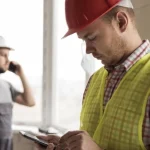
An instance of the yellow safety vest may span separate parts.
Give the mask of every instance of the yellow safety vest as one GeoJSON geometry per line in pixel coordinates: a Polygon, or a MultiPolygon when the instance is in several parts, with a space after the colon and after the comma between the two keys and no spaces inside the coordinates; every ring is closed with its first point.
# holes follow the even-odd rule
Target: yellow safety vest
{"type": "Polygon", "coordinates": [[[146,149],[142,140],[142,127],[145,114],[146,106],[148,98],[150,95],[150,54],[147,54],[135,64],[133,66],[125,75],[121,81],[107,104],[104,113],[103,110],[103,106],[104,92],[106,83],[106,79],[108,75],[108,73],[103,67],[95,73],[92,78],[87,92],[85,96],[83,107],[81,113],[80,122],[81,120],[80,129],[82,130],[86,130],[100,147],[107,150],[146,150],[146,149]]]}

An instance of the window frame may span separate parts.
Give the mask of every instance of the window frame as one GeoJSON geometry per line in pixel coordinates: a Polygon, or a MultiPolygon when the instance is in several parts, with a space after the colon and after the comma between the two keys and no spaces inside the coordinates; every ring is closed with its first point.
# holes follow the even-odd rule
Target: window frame
{"type": "MultiPolygon", "coordinates": [[[[58,29],[56,25],[58,24],[56,19],[58,14],[58,4],[57,6],[58,0],[54,0],[48,1],[50,0],[45,0],[44,3],[44,28],[43,35],[44,33],[43,40],[43,112],[43,118],[42,125],[44,128],[53,127],[54,127],[63,133],[66,132],[67,129],[62,127],[61,125],[58,125],[58,117],[57,104],[58,100],[56,92],[57,88],[57,82],[56,78],[57,72],[56,65],[57,67],[57,51],[58,49],[57,44],[58,38],[57,33],[57,29],[58,29]]],[[[85,86],[89,78],[89,74],[85,74],[85,86]]]]}

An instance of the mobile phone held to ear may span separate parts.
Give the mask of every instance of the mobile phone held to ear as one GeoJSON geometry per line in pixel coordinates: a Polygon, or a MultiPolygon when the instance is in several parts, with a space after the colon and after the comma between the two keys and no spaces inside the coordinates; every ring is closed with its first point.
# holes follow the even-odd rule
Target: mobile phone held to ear
{"type": "Polygon", "coordinates": [[[11,62],[10,61],[9,68],[8,70],[15,73],[17,68],[17,66],[15,65],[11,62]]]}
{"type": "Polygon", "coordinates": [[[33,135],[23,131],[19,131],[20,134],[26,138],[35,142],[46,148],[48,145],[48,143],[42,140],[37,138],[37,137],[33,135]]]}

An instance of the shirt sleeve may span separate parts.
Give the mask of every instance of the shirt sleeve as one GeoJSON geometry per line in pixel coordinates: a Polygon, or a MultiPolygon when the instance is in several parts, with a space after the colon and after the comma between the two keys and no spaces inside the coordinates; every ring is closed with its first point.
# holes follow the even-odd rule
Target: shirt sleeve
{"type": "Polygon", "coordinates": [[[10,91],[12,96],[12,100],[15,102],[16,97],[22,93],[18,91],[9,83],[10,87],[10,91]]]}

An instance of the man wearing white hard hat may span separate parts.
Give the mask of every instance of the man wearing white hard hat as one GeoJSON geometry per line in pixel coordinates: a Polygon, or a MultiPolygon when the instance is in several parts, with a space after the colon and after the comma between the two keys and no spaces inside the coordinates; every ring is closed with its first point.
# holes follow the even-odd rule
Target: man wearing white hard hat
{"type": "Polygon", "coordinates": [[[142,40],[136,28],[135,17],[133,6],[130,0],[66,0],[65,5],[66,15],[66,19],[68,27],[68,31],[64,36],[64,38],[72,34],[76,33],[80,39],[84,40],[86,44],[86,54],[92,54],[94,58],[101,60],[104,66],[92,75],[87,85],[83,98],[83,105],[80,120],[80,130],[67,132],[63,137],[55,137],[49,136],[40,138],[49,142],[50,143],[47,150],[101,150],[150,150],[150,42],[147,40],[142,40]]]}
{"type": "Polygon", "coordinates": [[[24,91],[25,92],[21,93],[14,88],[11,84],[7,82],[2,79],[0,79],[0,150],[12,150],[12,127],[11,129],[12,121],[12,114],[13,102],[15,102],[22,105],[29,106],[31,106],[30,107],[35,105],[34,98],[31,91],[30,87],[27,81],[22,68],[17,62],[10,62],[9,59],[9,53],[12,48],[8,45],[7,44],[5,40],[1,35],[0,38],[0,75],[8,70],[14,73],[20,77],[24,90],[24,91]]]}

